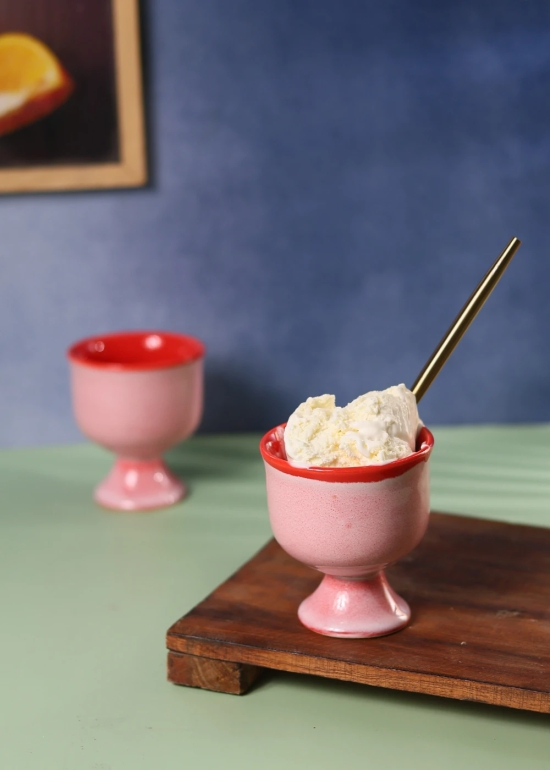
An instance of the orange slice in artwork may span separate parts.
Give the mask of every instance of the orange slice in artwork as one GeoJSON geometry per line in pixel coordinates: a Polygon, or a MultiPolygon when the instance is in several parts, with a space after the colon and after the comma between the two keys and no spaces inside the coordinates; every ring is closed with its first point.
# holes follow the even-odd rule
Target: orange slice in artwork
{"type": "Polygon", "coordinates": [[[0,34],[0,136],[6,134],[46,116],[62,104],[73,91],[74,83],[55,55],[48,47],[34,37],[19,33],[0,34]]]}

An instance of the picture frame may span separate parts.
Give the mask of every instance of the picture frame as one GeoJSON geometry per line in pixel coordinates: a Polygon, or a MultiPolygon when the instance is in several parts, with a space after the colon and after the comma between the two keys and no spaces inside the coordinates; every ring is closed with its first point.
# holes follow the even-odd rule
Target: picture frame
{"type": "MultiPolygon", "coordinates": [[[[55,26],[49,36],[59,40],[72,34],[73,38],[66,47],[68,51],[77,45],[74,39],[74,13],[80,8],[83,25],[87,22],[91,35],[98,27],[99,43],[94,50],[93,39],[88,47],[80,45],[74,58],[82,57],[81,51],[91,49],[91,55],[107,51],[112,76],[107,95],[93,94],[94,86],[85,82],[82,88],[85,97],[80,97],[78,78],[74,89],[82,104],[81,109],[72,95],[53,115],[38,120],[32,125],[0,137],[0,194],[10,193],[139,187],[147,182],[147,173],[140,49],[139,0],[80,0],[79,4],[71,0],[57,0],[53,5],[48,2],[50,12],[46,22],[40,6],[41,0],[0,0],[0,18],[4,27],[11,22],[19,32],[25,33],[25,7],[30,19],[29,27],[49,29],[55,23],[63,29],[60,33],[55,26]],[[106,135],[102,147],[98,147],[98,131],[93,131],[94,116],[103,121],[101,128],[106,135]],[[111,124],[105,124],[110,98],[112,102],[111,124]],[[103,12],[102,29],[95,22],[99,11],[103,12]],[[105,41],[105,29],[112,33],[112,45],[105,41]],[[58,22],[51,15],[57,2],[58,22]],[[86,98],[92,106],[86,115],[86,98]],[[71,127],[62,124],[71,119],[71,127]],[[90,136],[87,150],[85,139],[90,136]]],[[[98,68],[95,64],[87,69],[89,80],[98,68]]],[[[81,37],[85,41],[89,30],[82,30],[81,37]]],[[[0,29],[0,35],[11,30],[0,29]]]]}

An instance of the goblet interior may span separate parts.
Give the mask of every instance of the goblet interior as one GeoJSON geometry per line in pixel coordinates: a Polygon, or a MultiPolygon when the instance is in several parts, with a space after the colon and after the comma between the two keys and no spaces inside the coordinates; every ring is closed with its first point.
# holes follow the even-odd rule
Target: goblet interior
{"type": "Polygon", "coordinates": [[[290,465],[282,451],[282,426],[278,426],[263,437],[260,447],[265,465],[269,515],[275,538],[290,555],[326,575],[314,593],[303,601],[298,611],[300,621],[312,630],[326,635],[352,638],[378,636],[393,632],[406,625],[410,618],[410,607],[389,585],[383,569],[411,551],[424,535],[429,520],[429,458],[433,445],[433,435],[425,428],[420,432],[416,451],[408,457],[383,465],[354,468],[300,468],[290,465]]]}

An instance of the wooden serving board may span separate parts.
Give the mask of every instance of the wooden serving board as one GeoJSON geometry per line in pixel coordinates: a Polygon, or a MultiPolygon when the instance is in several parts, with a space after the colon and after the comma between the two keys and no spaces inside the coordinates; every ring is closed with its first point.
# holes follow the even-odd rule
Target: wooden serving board
{"type": "Polygon", "coordinates": [[[410,625],[393,635],[372,639],[337,639],[318,635],[303,627],[297,617],[298,604],[320,583],[320,574],[293,560],[273,540],[214,592],[170,628],[167,635],[169,680],[174,683],[242,695],[266,668],[310,674],[395,689],[550,713],[550,529],[515,525],[432,512],[429,530],[417,550],[386,571],[392,585],[409,603],[413,612],[410,625]]]}

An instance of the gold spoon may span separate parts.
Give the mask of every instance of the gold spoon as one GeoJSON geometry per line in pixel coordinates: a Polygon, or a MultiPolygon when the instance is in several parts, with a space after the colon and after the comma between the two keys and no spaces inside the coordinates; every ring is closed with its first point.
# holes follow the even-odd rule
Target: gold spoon
{"type": "Polygon", "coordinates": [[[492,266],[468,300],[454,321],[417,378],[411,389],[418,403],[428,389],[444,365],[454,349],[495,287],[521,244],[519,238],[513,237],[505,249],[492,266]]]}

